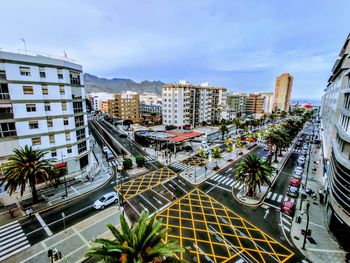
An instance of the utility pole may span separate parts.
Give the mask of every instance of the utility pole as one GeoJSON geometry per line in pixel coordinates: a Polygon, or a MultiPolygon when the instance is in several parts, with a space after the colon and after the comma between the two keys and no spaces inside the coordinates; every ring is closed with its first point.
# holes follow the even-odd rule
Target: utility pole
{"type": "Polygon", "coordinates": [[[305,231],[304,236],[303,244],[302,249],[305,250],[306,238],[308,234],[309,230],[309,213],[305,211],[302,213],[302,215],[305,214],[307,215],[307,222],[305,231]]]}

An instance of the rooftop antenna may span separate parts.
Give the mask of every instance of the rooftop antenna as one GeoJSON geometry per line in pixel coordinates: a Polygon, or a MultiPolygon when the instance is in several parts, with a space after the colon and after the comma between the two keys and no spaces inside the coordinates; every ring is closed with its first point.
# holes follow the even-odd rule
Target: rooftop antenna
{"type": "Polygon", "coordinates": [[[64,56],[66,58],[67,58],[67,54],[65,50],[63,50],[64,56]]]}
{"type": "Polygon", "coordinates": [[[26,42],[24,38],[20,38],[21,41],[23,42],[25,51],[27,55],[27,51],[26,42]]]}

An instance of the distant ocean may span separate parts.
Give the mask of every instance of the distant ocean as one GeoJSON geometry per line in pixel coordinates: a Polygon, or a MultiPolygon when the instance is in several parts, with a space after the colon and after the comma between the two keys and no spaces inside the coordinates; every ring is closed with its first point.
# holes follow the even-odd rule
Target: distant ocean
{"type": "Polygon", "coordinates": [[[312,105],[316,106],[320,106],[321,104],[321,99],[316,99],[302,98],[294,99],[292,98],[291,100],[293,103],[298,102],[300,104],[310,103],[312,105]]]}

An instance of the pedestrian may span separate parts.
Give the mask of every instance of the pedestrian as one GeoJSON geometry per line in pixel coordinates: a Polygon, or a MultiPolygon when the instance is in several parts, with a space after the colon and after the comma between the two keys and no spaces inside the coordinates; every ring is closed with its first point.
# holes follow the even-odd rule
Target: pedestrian
{"type": "Polygon", "coordinates": [[[9,209],[9,214],[12,220],[14,217],[14,213],[13,209],[9,209]]]}
{"type": "Polygon", "coordinates": [[[308,202],[307,201],[306,208],[306,212],[309,212],[310,203],[308,202]]]}
{"type": "Polygon", "coordinates": [[[31,217],[31,216],[33,212],[32,208],[28,208],[26,211],[26,215],[29,217],[31,217]]]}

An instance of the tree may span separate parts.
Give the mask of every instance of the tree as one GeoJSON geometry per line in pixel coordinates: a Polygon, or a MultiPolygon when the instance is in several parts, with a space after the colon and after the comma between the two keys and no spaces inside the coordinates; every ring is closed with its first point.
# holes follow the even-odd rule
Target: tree
{"type": "Polygon", "coordinates": [[[143,167],[145,164],[146,160],[144,156],[139,155],[137,156],[136,157],[136,162],[139,167],[143,167]]]}
{"type": "Polygon", "coordinates": [[[222,134],[222,140],[224,140],[224,136],[225,134],[228,130],[227,125],[224,123],[223,122],[220,126],[220,128],[219,128],[222,134]]]}
{"type": "Polygon", "coordinates": [[[125,158],[123,161],[123,166],[125,170],[131,169],[133,165],[132,159],[128,158],[125,158]]]}
{"type": "Polygon", "coordinates": [[[121,262],[125,263],[132,262],[138,263],[159,262],[165,262],[168,260],[173,260],[173,262],[179,262],[175,257],[175,253],[184,251],[175,240],[169,240],[164,242],[167,230],[163,225],[161,220],[156,219],[156,213],[148,220],[148,212],[143,211],[140,216],[139,220],[130,229],[122,213],[120,216],[121,229],[119,230],[111,224],[106,224],[113,236],[113,240],[103,239],[101,238],[94,241],[96,245],[89,249],[85,256],[110,263],[115,262],[121,262]]]}
{"type": "Polygon", "coordinates": [[[236,128],[236,136],[238,134],[238,130],[241,125],[241,120],[238,118],[234,118],[232,122],[235,126],[236,128]]]}
{"type": "Polygon", "coordinates": [[[0,183],[0,187],[6,182],[5,188],[11,196],[15,192],[18,187],[20,188],[20,195],[23,196],[23,195],[28,184],[29,184],[31,190],[34,204],[38,202],[37,190],[35,185],[38,179],[46,182],[50,181],[56,177],[58,173],[54,168],[52,164],[52,161],[44,159],[46,152],[26,146],[23,148],[13,150],[14,154],[9,157],[7,161],[3,166],[4,175],[4,179],[0,183]]]}
{"type": "Polygon", "coordinates": [[[261,191],[260,187],[265,182],[270,186],[270,178],[274,169],[270,164],[262,160],[261,158],[254,154],[246,156],[244,160],[240,161],[235,168],[233,174],[236,181],[239,182],[245,186],[247,196],[255,196],[257,188],[261,191]]]}
{"type": "Polygon", "coordinates": [[[232,154],[235,150],[235,148],[233,144],[233,140],[230,138],[225,140],[225,145],[227,146],[226,149],[227,152],[230,153],[230,157],[229,161],[233,159],[232,156],[232,154]]]}
{"type": "Polygon", "coordinates": [[[275,132],[275,128],[271,128],[267,130],[263,136],[264,141],[267,143],[269,150],[269,156],[268,160],[270,164],[272,160],[273,150],[273,146],[274,148],[277,144],[279,139],[279,137],[275,132]]]}
{"type": "MultiPolygon", "coordinates": [[[[198,156],[205,159],[207,158],[207,152],[201,147],[200,147],[197,153],[198,156]]],[[[200,159],[200,167],[203,163],[203,159],[200,159]]]]}
{"type": "Polygon", "coordinates": [[[218,160],[220,160],[222,158],[221,153],[221,149],[218,147],[216,147],[213,149],[212,156],[216,161],[216,165],[214,169],[218,169],[219,168],[218,165],[218,160]]]}

